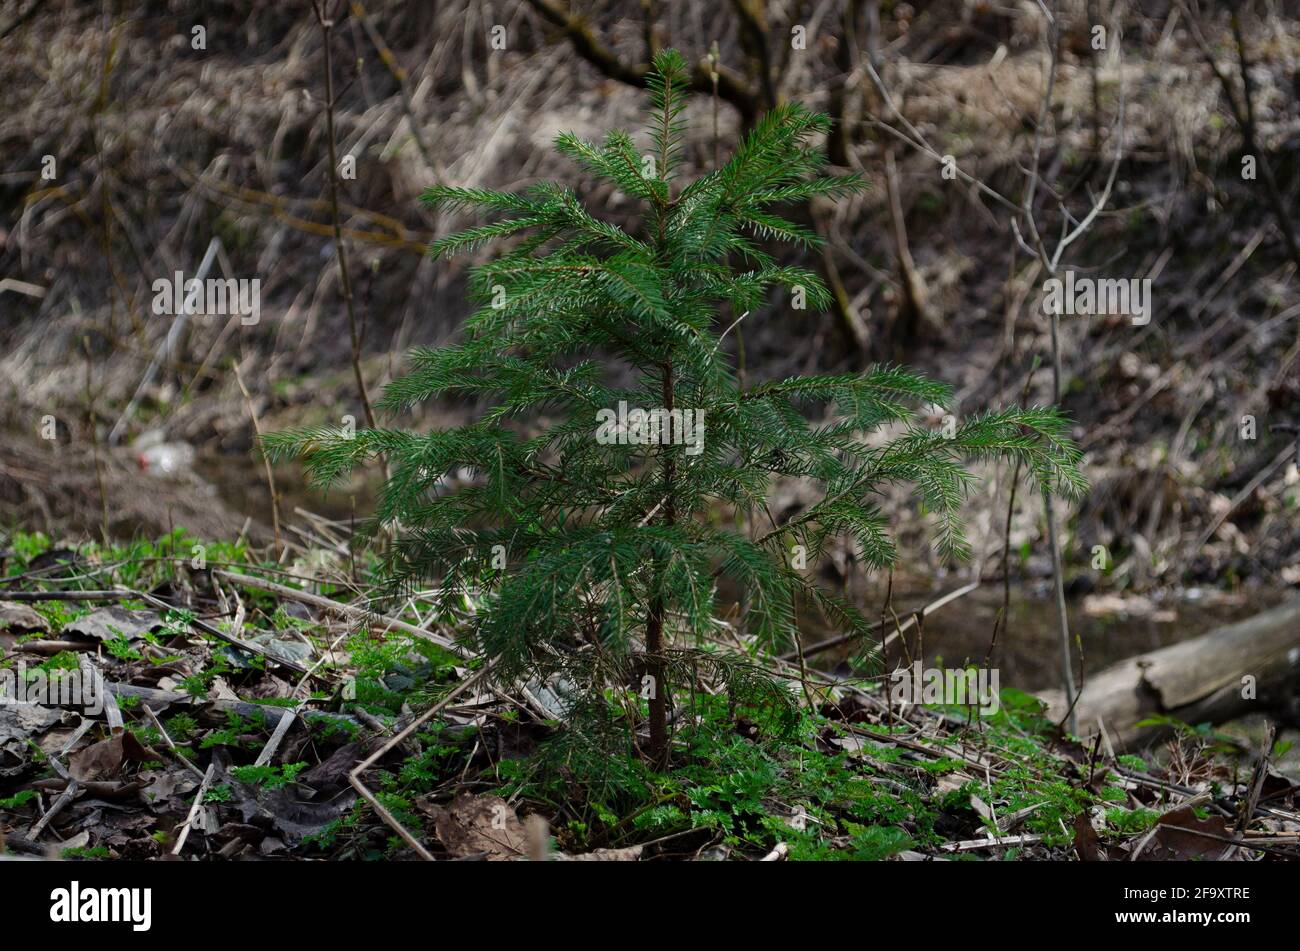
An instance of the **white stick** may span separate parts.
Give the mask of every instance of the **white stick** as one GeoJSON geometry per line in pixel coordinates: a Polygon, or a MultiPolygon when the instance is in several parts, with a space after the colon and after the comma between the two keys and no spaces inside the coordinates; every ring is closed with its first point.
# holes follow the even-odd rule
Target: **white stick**
{"type": "MultiPolygon", "coordinates": [[[[170,357],[174,347],[191,313],[187,304],[188,294],[183,294],[181,312],[177,315],[163,342],[157,350],[129,403],[107,437],[108,445],[115,445],[120,438],[123,430],[133,415],[144,392],[156,377],[164,356],[170,357]]],[[[217,252],[221,245],[219,237],[214,236],[211,240],[193,280],[204,281],[217,252]]]]}
{"type": "Polygon", "coordinates": [[[183,825],[176,843],[172,850],[172,855],[180,855],[196,816],[202,807],[204,798],[215,772],[215,763],[210,763],[198,790],[193,804],[183,825]]]}

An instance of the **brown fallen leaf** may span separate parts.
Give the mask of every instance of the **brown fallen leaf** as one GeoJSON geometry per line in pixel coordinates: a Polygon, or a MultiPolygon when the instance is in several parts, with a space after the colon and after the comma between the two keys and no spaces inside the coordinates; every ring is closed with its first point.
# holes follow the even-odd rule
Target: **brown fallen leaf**
{"type": "Polygon", "coordinates": [[[1269,802],[1275,805],[1285,805],[1287,801],[1293,801],[1300,796],[1300,783],[1294,783],[1287,777],[1279,773],[1270,766],[1262,784],[1260,802],[1269,802]]]}
{"type": "Polygon", "coordinates": [[[139,773],[137,777],[142,783],[141,800],[154,812],[161,812],[169,810],[179,810],[184,797],[197,787],[198,781],[184,769],[160,769],[139,773]]]}
{"type": "Polygon", "coordinates": [[[15,702],[10,697],[6,702],[0,703],[0,777],[19,775],[27,769],[30,759],[30,743],[42,737],[48,731],[63,721],[63,712],[31,703],[15,702]]]}
{"type": "Polygon", "coordinates": [[[350,789],[319,798],[316,790],[300,781],[275,789],[244,782],[230,774],[229,756],[219,750],[214,783],[228,786],[234,799],[227,805],[221,805],[221,810],[237,810],[243,823],[261,828],[263,835],[271,834],[289,845],[295,845],[308,836],[316,834],[348,812],[356,800],[356,792],[350,789]]]}
{"type": "Polygon", "coordinates": [[[1074,846],[1079,856],[1082,861],[1102,861],[1107,858],[1106,853],[1102,850],[1100,836],[1097,830],[1093,825],[1087,812],[1081,812],[1075,817],[1073,825],[1074,837],[1074,846]]]}
{"type": "Polygon", "coordinates": [[[490,861],[511,860],[527,855],[527,832],[512,807],[499,797],[462,793],[448,806],[423,801],[418,808],[433,818],[437,837],[449,854],[455,857],[483,855],[490,861]]]}
{"type": "Polygon", "coordinates": [[[147,633],[164,626],[161,617],[157,612],[144,610],[132,610],[116,606],[98,609],[65,625],[62,633],[66,636],[76,636],[102,641],[116,640],[123,637],[133,641],[141,638],[147,633]]]}
{"type": "Polygon", "coordinates": [[[48,621],[30,606],[8,601],[0,601],[0,649],[9,650],[16,644],[19,636],[30,633],[48,633],[50,629],[48,621]]]}
{"type": "Polygon", "coordinates": [[[323,794],[330,795],[348,786],[348,772],[360,761],[364,754],[360,743],[354,742],[341,746],[328,757],[299,776],[299,781],[323,794]]]}
{"type": "Polygon", "coordinates": [[[1164,814],[1157,822],[1152,838],[1139,858],[1143,860],[1190,860],[1195,859],[1216,860],[1222,858],[1233,846],[1220,839],[1233,838],[1223,817],[1216,815],[1203,819],[1197,817],[1192,806],[1182,806],[1164,814]],[[1211,838],[1196,833],[1206,833],[1219,838],[1211,838]]]}
{"type": "Polygon", "coordinates": [[[68,767],[70,774],[79,781],[90,781],[118,776],[122,765],[127,760],[141,762],[160,758],[157,754],[141,745],[132,733],[126,731],[108,739],[94,744],[70,755],[68,767]]]}
{"type": "Polygon", "coordinates": [[[961,788],[964,784],[974,781],[974,777],[959,770],[939,777],[934,792],[937,798],[961,788]]]}

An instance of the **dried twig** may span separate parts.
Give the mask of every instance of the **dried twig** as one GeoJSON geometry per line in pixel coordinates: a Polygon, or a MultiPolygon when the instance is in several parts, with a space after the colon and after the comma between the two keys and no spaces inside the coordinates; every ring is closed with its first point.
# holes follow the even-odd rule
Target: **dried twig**
{"type": "Polygon", "coordinates": [[[215,774],[216,764],[214,760],[209,765],[204,775],[203,780],[198,788],[194,801],[182,826],[179,835],[171,853],[173,855],[180,855],[196,817],[203,804],[204,798],[215,774]]]}
{"type": "MultiPolygon", "coordinates": [[[[274,538],[277,551],[282,557],[284,553],[284,544],[281,537],[279,503],[279,497],[269,456],[262,451],[263,470],[270,496],[274,538]]],[[[233,364],[234,375],[239,389],[243,397],[253,428],[256,439],[260,441],[262,433],[258,416],[250,394],[243,380],[238,361],[233,364]]]]}
{"type": "Polygon", "coordinates": [[[146,716],[150,719],[170,750],[180,761],[183,765],[202,780],[205,774],[180,751],[155,713],[149,705],[142,705],[146,716]]]}
{"type": "Polygon", "coordinates": [[[463,692],[485,680],[492,669],[493,664],[489,664],[465,680],[447,695],[353,769],[348,776],[349,782],[371,806],[379,817],[391,828],[424,860],[433,861],[433,857],[424,847],[378,800],[372,791],[362,782],[360,775],[384,755],[414,733],[421,726],[463,692]]]}
{"type": "Polygon", "coordinates": [[[285,709],[273,733],[255,761],[254,766],[263,766],[270,763],[288,731],[296,719],[295,711],[285,709]]]}
{"type": "Polygon", "coordinates": [[[342,234],[338,194],[338,163],[335,124],[336,101],[333,78],[332,39],[335,17],[326,15],[321,0],[312,0],[312,7],[321,30],[323,44],[326,94],[324,108],[327,126],[329,200],[334,241],[342,292],[349,324],[352,366],[359,396],[368,426],[373,429],[376,425],[374,414],[361,366],[361,338],[357,319],[345,245],[342,234]]]}
{"type": "Polygon", "coordinates": [[[985,839],[976,839],[945,843],[939,848],[945,852],[962,852],[979,850],[989,848],[1003,848],[1029,845],[1042,841],[1042,835],[1025,834],[994,837],[985,839]]]}
{"type": "Polygon", "coordinates": [[[319,595],[282,585],[259,578],[239,573],[221,570],[213,574],[239,585],[271,593],[322,609],[335,612],[356,619],[371,622],[378,621],[390,628],[428,640],[463,657],[469,657],[473,655],[449,637],[407,623],[398,619],[378,614],[319,595]]]}

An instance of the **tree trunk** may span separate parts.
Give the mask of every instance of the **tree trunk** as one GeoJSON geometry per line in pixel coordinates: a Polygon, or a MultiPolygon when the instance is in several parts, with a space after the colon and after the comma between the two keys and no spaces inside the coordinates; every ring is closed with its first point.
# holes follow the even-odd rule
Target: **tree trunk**
{"type": "MultiPolygon", "coordinates": [[[[663,651],[664,599],[659,587],[662,582],[663,566],[656,564],[654,581],[655,589],[648,612],[646,640],[647,672],[651,679],[651,692],[648,700],[650,727],[650,754],[653,768],[661,771],[667,767],[669,748],[667,728],[667,687],[664,676],[663,651]]],[[[663,454],[663,525],[674,525],[676,516],[674,492],[675,464],[671,446],[663,454]]],[[[663,405],[671,415],[674,406],[674,374],[672,362],[667,362],[664,367],[662,382],[663,405]]]]}
{"type": "Polygon", "coordinates": [[[651,604],[648,618],[646,642],[647,662],[646,672],[651,679],[651,691],[648,699],[650,738],[650,754],[652,767],[657,770],[666,769],[668,758],[667,712],[667,700],[663,682],[662,639],[664,605],[661,597],[656,597],[651,604]]]}

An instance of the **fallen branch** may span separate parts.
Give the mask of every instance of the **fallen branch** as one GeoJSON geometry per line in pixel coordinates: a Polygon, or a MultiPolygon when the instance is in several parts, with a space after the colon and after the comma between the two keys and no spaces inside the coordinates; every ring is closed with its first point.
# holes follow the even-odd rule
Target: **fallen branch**
{"type": "MultiPolygon", "coordinates": [[[[134,698],[149,706],[163,707],[176,704],[190,706],[209,706],[216,711],[235,713],[244,717],[281,715],[285,711],[283,707],[240,700],[214,699],[193,696],[185,693],[119,683],[107,682],[103,685],[106,691],[119,698],[134,698]]],[[[304,719],[320,718],[357,725],[357,719],[346,714],[312,710],[302,712],[304,719]]]]}
{"type": "Polygon", "coordinates": [[[254,763],[255,767],[269,765],[288,731],[296,719],[295,713],[291,710],[285,710],[282,715],[273,733],[254,763]]]}
{"type": "Polygon", "coordinates": [[[1034,844],[1042,840],[1042,836],[1026,834],[1005,836],[993,838],[966,840],[946,843],[939,848],[942,852],[962,852],[978,850],[988,848],[1004,848],[1034,844]]]}
{"type": "Polygon", "coordinates": [[[468,660],[473,654],[447,637],[393,618],[350,605],[319,595],[293,588],[252,576],[221,570],[213,573],[235,584],[273,594],[328,611],[332,611],[358,620],[383,622],[390,628],[428,640],[468,660]]]}
{"type": "Polygon", "coordinates": [[[370,805],[377,815],[391,828],[424,860],[433,861],[433,857],[424,847],[378,800],[372,791],[359,779],[362,773],[417,730],[430,718],[449,704],[453,699],[473,686],[486,679],[493,665],[489,664],[455,688],[444,698],[424,713],[354,768],[348,775],[349,782],[370,805]]]}
{"type": "MultiPolygon", "coordinates": [[[[915,626],[918,619],[923,620],[935,613],[944,606],[980,587],[980,582],[976,581],[940,597],[918,611],[914,612],[893,631],[885,641],[882,650],[887,648],[903,633],[915,626]]],[[[858,634],[852,633],[834,637],[817,643],[803,649],[804,657],[811,656],[853,641],[859,638],[858,634]]],[[[798,660],[798,651],[792,651],[781,654],[779,660],[788,661],[798,660]]],[[[883,625],[877,624],[874,629],[879,630],[883,625]]]]}
{"type": "Polygon", "coordinates": [[[142,705],[145,712],[161,736],[173,755],[179,759],[181,763],[202,780],[204,773],[177,748],[164,726],[150,707],[146,705],[142,705]]]}
{"type": "Polygon", "coordinates": [[[180,855],[188,836],[189,832],[193,825],[194,820],[202,806],[204,798],[215,773],[216,765],[215,759],[209,765],[197,792],[193,803],[181,830],[175,845],[172,850],[172,855],[180,855]]]}
{"type": "MultiPolygon", "coordinates": [[[[96,601],[119,602],[131,600],[141,600],[163,610],[176,610],[176,607],[152,595],[126,588],[119,588],[111,591],[78,591],[74,590],[21,592],[4,592],[5,600],[17,602],[48,601],[96,601]]],[[[196,618],[190,622],[193,627],[244,651],[264,657],[268,661],[305,675],[307,668],[297,662],[274,654],[257,645],[242,640],[196,618]]],[[[286,593],[295,590],[276,586],[286,593]]]]}

